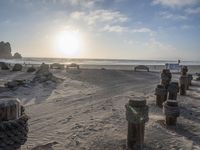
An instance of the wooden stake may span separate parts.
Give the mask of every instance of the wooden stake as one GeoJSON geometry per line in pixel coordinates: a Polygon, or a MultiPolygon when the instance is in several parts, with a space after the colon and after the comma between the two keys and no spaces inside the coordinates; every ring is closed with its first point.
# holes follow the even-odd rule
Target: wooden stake
{"type": "Polygon", "coordinates": [[[18,117],[21,116],[21,110],[20,101],[18,99],[12,98],[2,98],[4,99],[0,99],[0,122],[3,121],[7,121],[16,119],[20,118],[18,117]]]}

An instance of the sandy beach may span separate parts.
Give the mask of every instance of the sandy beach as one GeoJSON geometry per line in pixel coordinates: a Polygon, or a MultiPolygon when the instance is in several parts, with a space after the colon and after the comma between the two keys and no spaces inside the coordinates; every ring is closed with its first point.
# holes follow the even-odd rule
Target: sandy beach
{"type": "MultiPolygon", "coordinates": [[[[156,106],[154,93],[156,85],[160,82],[160,72],[135,72],[132,70],[83,69],[78,70],[74,69],[66,70],[51,69],[51,71],[57,78],[63,79],[56,83],[49,81],[43,83],[33,84],[28,84],[13,90],[1,92],[0,96],[9,96],[18,97],[25,107],[26,113],[30,116],[28,140],[25,145],[22,146],[22,150],[126,150],[127,122],[125,116],[125,109],[124,105],[128,102],[130,96],[143,97],[146,99],[149,107],[149,120],[146,124],[145,129],[145,145],[144,149],[151,150],[196,150],[200,149],[200,106],[199,102],[200,98],[200,83],[197,81],[193,81],[193,85],[188,92],[187,96],[182,96],[178,95],[178,100],[181,111],[181,115],[178,119],[177,127],[166,127],[164,123],[164,116],[161,109],[156,106]]],[[[25,70],[21,72],[2,71],[0,73],[0,83],[2,87],[5,82],[14,79],[21,79],[32,80],[34,73],[26,73],[25,70]]],[[[177,81],[180,74],[173,74],[172,81],[177,81]]]]}

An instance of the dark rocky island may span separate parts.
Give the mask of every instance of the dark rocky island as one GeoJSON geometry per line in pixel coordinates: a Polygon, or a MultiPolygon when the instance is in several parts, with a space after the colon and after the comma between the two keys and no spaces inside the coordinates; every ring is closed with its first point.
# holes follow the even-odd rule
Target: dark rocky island
{"type": "Polygon", "coordinates": [[[0,58],[7,59],[21,59],[22,58],[21,54],[17,53],[15,53],[12,57],[12,52],[11,54],[12,51],[11,46],[9,42],[5,42],[1,41],[0,44],[0,58]]]}

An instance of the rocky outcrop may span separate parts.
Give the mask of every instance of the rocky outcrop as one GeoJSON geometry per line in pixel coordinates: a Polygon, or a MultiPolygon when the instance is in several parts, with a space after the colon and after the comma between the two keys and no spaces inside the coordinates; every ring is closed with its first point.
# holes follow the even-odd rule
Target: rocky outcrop
{"type": "Polygon", "coordinates": [[[16,52],[13,56],[14,59],[22,59],[22,58],[21,54],[17,53],[16,52]]]}
{"type": "Polygon", "coordinates": [[[1,42],[0,43],[0,58],[3,58],[8,59],[12,58],[11,49],[10,43],[8,42],[4,43],[3,41],[1,42]]]}
{"type": "Polygon", "coordinates": [[[12,56],[11,50],[12,52],[11,46],[9,42],[5,42],[1,41],[0,44],[0,58],[7,59],[13,59],[11,58],[17,59],[21,59],[22,58],[21,54],[17,53],[16,53],[12,56]]]}

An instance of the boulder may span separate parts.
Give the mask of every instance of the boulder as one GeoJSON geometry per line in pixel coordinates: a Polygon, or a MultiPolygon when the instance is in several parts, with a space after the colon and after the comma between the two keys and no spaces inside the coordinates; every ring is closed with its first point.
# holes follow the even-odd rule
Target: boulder
{"type": "Polygon", "coordinates": [[[1,71],[2,70],[9,70],[9,66],[4,62],[0,62],[1,71]]]}
{"type": "Polygon", "coordinates": [[[26,80],[12,80],[12,81],[5,83],[5,87],[6,87],[10,89],[14,89],[18,87],[19,86],[24,86],[26,84],[26,80]]]}
{"type": "Polygon", "coordinates": [[[34,78],[33,81],[36,82],[36,81],[41,83],[42,82],[50,81],[57,82],[57,78],[53,76],[53,75],[49,70],[49,65],[43,63],[42,65],[41,63],[41,65],[36,73],[34,78]]]}
{"type": "Polygon", "coordinates": [[[30,66],[27,70],[28,73],[35,72],[36,70],[33,66],[31,68],[30,66]]]}
{"type": "Polygon", "coordinates": [[[64,69],[64,65],[62,64],[56,63],[54,63],[50,65],[50,68],[53,69],[64,69]]]}
{"type": "Polygon", "coordinates": [[[16,52],[13,56],[14,59],[22,59],[22,58],[21,54],[17,53],[16,52]]]}
{"type": "Polygon", "coordinates": [[[23,68],[21,64],[15,64],[12,70],[13,71],[22,71],[22,67],[23,68]]]}

